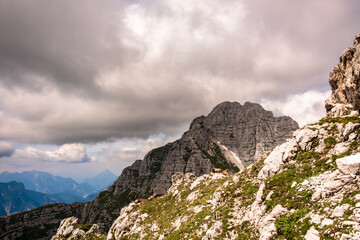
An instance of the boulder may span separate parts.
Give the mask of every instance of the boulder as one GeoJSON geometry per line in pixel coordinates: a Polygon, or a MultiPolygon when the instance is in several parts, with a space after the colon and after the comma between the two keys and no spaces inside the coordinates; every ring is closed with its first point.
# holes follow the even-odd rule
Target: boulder
{"type": "Polygon", "coordinates": [[[336,163],[340,172],[344,174],[353,174],[351,175],[359,174],[360,172],[360,153],[358,154],[352,155],[341,158],[336,160],[336,163]]]}
{"type": "Polygon", "coordinates": [[[68,236],[75,230],[78,223],[78,219],[75,217],[70,217],[61,221],[60,226],[56,234],[58,236],[66,237],[68,236]]]}
{"type": "Polygon", "coordinates": [[[305,236],[303,237],[307,240],[320,240],[320,233],[312,226],[307,232],[305,236]]]}

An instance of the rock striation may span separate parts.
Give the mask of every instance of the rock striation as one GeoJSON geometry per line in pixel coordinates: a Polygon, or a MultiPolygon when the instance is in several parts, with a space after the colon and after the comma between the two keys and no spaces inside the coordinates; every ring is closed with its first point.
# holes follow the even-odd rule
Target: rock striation
{"type": "Polygon", "coordinates": [[[330,77],[329,82],[331,86],[332,90],[332,94],[326,101],[326,106],[327,115],[332,117],[350,115],[358,115],[360,108],[360,34],[357,34],[355,38],[353,47],[347,49],[341,54],[339,63],[336,65],[330,73],[330,77]]]}

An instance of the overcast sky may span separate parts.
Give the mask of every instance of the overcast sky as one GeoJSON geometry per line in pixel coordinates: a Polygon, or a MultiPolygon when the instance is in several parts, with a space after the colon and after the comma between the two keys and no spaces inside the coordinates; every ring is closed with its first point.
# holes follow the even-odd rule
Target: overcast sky
{"type": "Polygon", "coordinates": [[[329,94],[328,74],[337,63],[341,52],[352,44],[355,34],[360,33],[360,0],[308,0],[300,1],[278,0],[251,0],[246,1],[220,0],[195,1],[191,0],[75,0],[0,0],[0,171],[19,171],[36,169],[77,179],[96,174],[107,167],[117,175],[124,168],[153,148],[178,138],[196,116],[208,114],[215,105],[225,100],[241,102],[250,101],[259,103],[277,115],[290,115],[301,125],[315,121],[324,116],[324,100],[329,94]]]}

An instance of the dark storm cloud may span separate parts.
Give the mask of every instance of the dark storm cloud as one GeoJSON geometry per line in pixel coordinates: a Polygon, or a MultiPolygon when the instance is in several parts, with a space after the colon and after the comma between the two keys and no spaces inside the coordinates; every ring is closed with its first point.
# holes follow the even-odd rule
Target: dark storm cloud
{"type": "Polygon", "coordinates": [[[46,82],[56,85],[64,91],[93,91],[97,88],[94,78],[100,69],[110,66],[118,66],[131,60],[136,55],[136,51],[123,45],[117,36],[122,30],[121,13],[113,9],[122,8],[121,4],[117,4],[113,1],[99,1],[95,0],[89,1],[73,1],[69,0],[59,1],[36,0],[14,1],[0,0],[0,68],[2,82],[8,87],[22,87],[39,90],[45,87],[46,82]]]}
{"type": "Polygon", "coordinates": [[[266,98],[268,102],[285,100],[291,95],[302,93],[312,89],[324,92],[329,89],[327,81],[328,73],[336,63],[342,50],[351,44],[353,37],[358,31],[360,16],[356,11],[360,6],[359,1],[346,1],[324,0],[293,2],[283,0],[227,1],[214,0],[204,1],[118,1],[82,0],[74,1],[36,0],[12,1],[0,0],[0,138],[24,142],[41,143],[97,142],[119,138],[134,137],[145,138],[155,133],[179,134],[192,119],[201,114],[206,114],[218,103],[225,100],[249,101],[266,98]]]}

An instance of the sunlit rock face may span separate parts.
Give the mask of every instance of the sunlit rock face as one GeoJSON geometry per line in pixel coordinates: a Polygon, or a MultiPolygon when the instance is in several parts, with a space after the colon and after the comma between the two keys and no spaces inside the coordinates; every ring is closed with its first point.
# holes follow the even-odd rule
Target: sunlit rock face
{"type": "Polygon", "coordinates": [[[330,73],[329,83],[330,83],[332,89],[332,93],[330,97],[326,100],[326,106],[327,115],[333,117],[351,115],[358,115],[360,108],[360,34],[357,34],[355,38],[353,47],[347,49],[341,54],[339,62],[330,73]]]}

